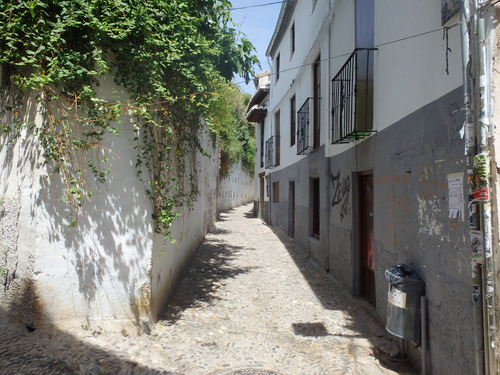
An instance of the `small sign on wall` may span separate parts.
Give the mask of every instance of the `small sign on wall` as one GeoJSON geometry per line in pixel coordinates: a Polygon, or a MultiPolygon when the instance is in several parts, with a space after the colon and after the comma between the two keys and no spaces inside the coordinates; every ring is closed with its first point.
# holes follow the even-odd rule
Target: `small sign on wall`
{"type": "Polygon", "coordinates": [[[455,15],[459,13],[460,9],[460,4],[459,0],[441,0],[441,11],[442,25],[444,25],[450,21],[455,15]]]}
{"type": "Polygon", "coordinates": [[[406,308],[406,301],[407,293],[401,291],[391,285],[388,296],[388,302],[394,306],[404,309],[406,308]]]}
{"type": "Polygon", "coordinates": [[[457,218],[464,221],[464,195],[463,184],[464,176],[463,172],[458,172],[460,173],[447,174],[448,183],[449,205],[449,218],[457,218]]]}
{"type": "Polygon", "coordinates": [[[484,263],[484,236],[482,231],[478,230],[471,230],[470,234],[471,244],[471,260],[473,264],[478,263],[484,263]]]}

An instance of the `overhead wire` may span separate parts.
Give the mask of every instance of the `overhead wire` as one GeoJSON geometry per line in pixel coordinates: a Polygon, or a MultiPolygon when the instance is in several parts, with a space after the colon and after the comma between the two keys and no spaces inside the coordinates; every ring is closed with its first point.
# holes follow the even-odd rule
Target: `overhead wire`
{"type": "Polygon", "coordinates": [[[288,0],[281,0],[283,1],[279,1],[261,4],[251,5],[247,6],[235,7],[228,8],[232,11],[237,10],[242,10],[251,8],[255,8],[273,5],[282,4],[288,2],[288,0]]]}
{"type": "MultiPolygon", "coordinates": [[[[435,29],[420,33],[401,38],[386,42],[375,45],[374,48],[378,48],[384,46],[400,42],[419,37],[433,33],[439,32],[443,32],[444,28],[435,29]]],[[[280,74],[286,72],[302,68],[308,66],[315,64],[313,63],[307,63],[284,69],[279,71],[280,74]]],[[[341,54],[324,59],[321,59],[320,62],[324,62],[351,55],[353,51],[341,54]]],[[[445,28],[449,30],[454,27],[459,25],[459,22],[445,28]]],[[[245,80],[240,82],[236,82],[236,84],[245,84],[245,80]]],[[[275,72],[270,74],[271,76],[276,74],[275,72]]]]}

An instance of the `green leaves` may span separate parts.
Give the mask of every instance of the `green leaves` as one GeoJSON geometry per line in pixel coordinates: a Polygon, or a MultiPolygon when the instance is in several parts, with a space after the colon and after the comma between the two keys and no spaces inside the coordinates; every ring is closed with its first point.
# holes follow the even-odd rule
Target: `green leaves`
{"type": "Polygon", "coordinates": [[[209,115],[206,119],[210,126],[210,128],[217,136],[219,140],[223,159],[220,164],[224,167],[221,170],[222,174],[228,173],[233,165],[237,163],[241,160],[244,168],[249,172],[253,172],[254,168],[254,140],[253,133],[254,129],[252,125],[246,121],[246,114],[245,97],[234,84],[230,84],[226,82],[221,82],[216,90],[215,94],[210,102],[208,111],[209,115]]]}
{"type": "MultiPolygon", "coordinates": [[[[122,130],[121,120],[127,116],[137,132],[137,175],[144,183],[154,204],[157,229],[166,234],[176,216],[175,208],[191,204],[197,193],[196,175],[186,169],[186,156],[201,150],[199,138],[200,118],[209,118],[214,132],[220,135],[228,152],[241,140],[241,114],[225,105],[214,92],[221,89],[223,98],[235,94],[220,83],[237,73],[249,80],[255,60],[253,45],[235,29],[230,17],[230,2],[225,0],[7,0],[0,3],[0,61],[10,72],[19,87],[39,91],[45,122],[35,131],[43,146],[46,162],[63,175],[66,186],[65,201],[79,208],[91,194],[86,187],[85,176],[93,176],[97,183],[106,183],[110,170],[106,162],[96,163],[88,160],[102,160],[109,152],[101,144],[105,136],[119,136],[122,130]],[[103,75],[112,75],[116,83],[129,93],[130,103],[113,102],[97,92],[103,75]],[[87,173],[79,170],[83,160],[87,173]],[[88,152],[99,153],[96,158],[88,152]]],[[[0,135],[9,132],[12,125],[0,125],[0,135]]]]}

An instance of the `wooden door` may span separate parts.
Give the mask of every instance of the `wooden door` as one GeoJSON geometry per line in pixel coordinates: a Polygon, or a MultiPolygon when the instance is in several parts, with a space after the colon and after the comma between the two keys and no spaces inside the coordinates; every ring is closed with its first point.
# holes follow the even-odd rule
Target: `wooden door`
{"type": "Polygon", "coordinates": [[[259,174],[260,190],[260,194],[259,199],[260,197],[259,208],[259,214],[258,216],[263,219],[264,217],[264,198],[265,186],[265,182],[264,178],[265,176],[265,172],[263,172],[259,174]]]}
{"type": "Polygon", "coordinates": [[[371,303],[375,305],[376,300],[375,295],[374,251],[373,228],[373,175],[371,174],[360,174],[358,179],[359,187],[359,237],[360,241],[359,246],[360,251],[359,256],[360,277],[359,290],[361,296],[365,298],[371,303]]]}
{"type": "Polygon", "coordinates": [[[289,185],[289,219],[288,217],[289,223],[289,236],[293,238],[295,233],[295,182],[290,180],[289,185]]]}

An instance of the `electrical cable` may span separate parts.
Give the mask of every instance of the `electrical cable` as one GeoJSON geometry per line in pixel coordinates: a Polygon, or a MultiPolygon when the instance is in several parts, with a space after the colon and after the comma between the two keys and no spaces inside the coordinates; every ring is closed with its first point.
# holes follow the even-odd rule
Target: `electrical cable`
{"type": "MultiPolygon", "coordinates": [[[[374,46],[374,48],[377,48],[388,45],[404,41],[429,34],[439,32],[443,32],[444,29],[448,30],[459,25],[458,23],[452,25],[445,28],[441,28],[428,31],[394,40],[379,44],[374,46]]],[[[293,67],[291,67],[286,69],[280,70],[279,74],[286,72],[302,68],[313,64],[315,63],[307,63],[293,67]]],[[[328,58],[319,60],[320,62],[324,62],[351,55],[353,51],[346,53],[338,55],[328,58]]],[[[236,84],[243,84],[246,82],[242,81],[240,82],[236,82],[236,84]]],[[[270,73],[271,76],[277,73],[270,73]]]]}
{"type": "Polygon", "coordinates": [[[290,1],[286,0],[281,0],[283,1],[279,1],[268,3],[253,5],[237,7],[228,8],[232,11],[238,10],[242,10],[251,8],[255,8],[273,5],[282,4],[290,1]]]}

